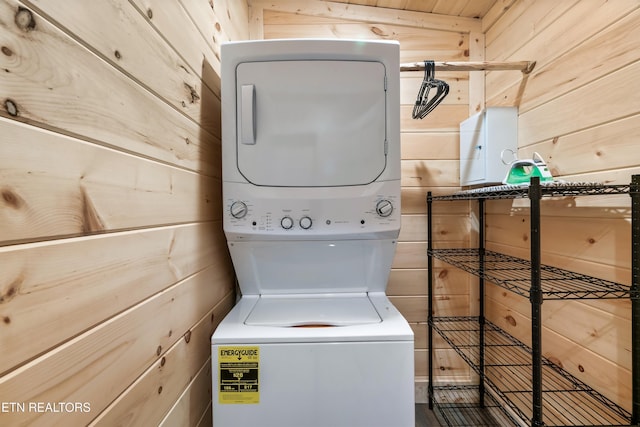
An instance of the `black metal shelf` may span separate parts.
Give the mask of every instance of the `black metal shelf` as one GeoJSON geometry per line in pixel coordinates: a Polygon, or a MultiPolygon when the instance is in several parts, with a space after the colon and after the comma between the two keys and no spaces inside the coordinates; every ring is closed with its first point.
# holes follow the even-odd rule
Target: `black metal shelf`
{"type": "MultiPolygon", "coordinates": [[[[481,352],[484,352],[484,378],[490,389],[515,413],[523,420],[530,420],[532,415],[531,410],[532,381],[531,376],[532,362],[531,355],[532,349],[514,338],[489,321],[485,321],[484,330],[484,346],[480,346],[480,337],[481,323],[479,317],[433,317],[430,325],[469,365],[476,373],[483,374],[480,365],[481,352]]],[[[543,357],[541,361],[542,365],[543,420],[545,426],[628,426],[631,422],[631,414],[584,383],[543,357]]]]}
{"type": "MultiPolygon", "coordinates": [[[[525,297],[530,297],[531,279],[531,261],[490,251],[484,251],[484,261],[481,269],[480,254],[480,249],[433,249],[428,251],[428,255],[475,275],[483,278],[503,288],[525,297]]],[[[605,299],[632,298],[631,288],[621,284],[546,265],[541,265],[541,282],[543,299],[605,299]]]]}
{"type": "MultiPolygon", "coordinates": [[[[580,183],[551,182],[539,184],[542,197],[557,197],[598,195],[627,194],[631,192],[631,185],[608,185],[596,183],[580,183]]],[[[449,195],[433,196],[430,199],[436,201],[455,200],[503,199],[529,198],[531,186],[527,184],[524,185],[501,185],[461,191],[449,195]]]]}
{"type": "MultiPolygon", "coordinates": [[[[630,185],[606,185],[587,183],[540,183],[539,178],[531,178],[529,185],[513,186],[507,185],[462,191],[451,195],[433,197],[430,191],[427,196],[428,314],[429,407],[453,415],[457,409],[448,398],[441,399],[442,388],[434,385],[433,364],[433,331],[442,336],[480,377],[472,401],[474,410],[487,411],[479,420],[491,419],[496,401],[506,406],[505,414],[519,418],[518,425],[526,424],[534,427],[561,426],[640,426],[640,175],[633,175],[630,185]],[[549,361],[542,354],[542,304],[544,300],[583,299],[599,299],[627,298],[631,299],[632,345],[632,381],[631,412],[627,411],[549,361]],[[631,286],[624,285],[541,264],[541,198],[548,197],[613,195],[626,194],[631,195],[631,286]],[[485,250],[485,200],[529,198],[530,244],[529,261],[485,250]],[[479,277],[479,317],[447,318],[434,317],[433,291],[434,283],[433,259],[439,259],[479,277]],[[478,200],[478,249],[433,249],[433,201],[478,200]],[[485,319],[485,280],[529,299],[531,306],[531,346],[526,346],[485,319]],[[443,403],[447,406],[445,412],[440,407],[443,403]]],[[[458,409],[463,413],[469,412],[468,402],[463,399],[458,409]]],[[[451,416],[444,421],[450,425],[473,425],[461,424],[451,416]]]]}
{"type": "Polygon", "coordinates": [[[493,396],[485,392],[484,400],[480,399],[480,391],[478,386],[468,385],[442,385],[434,387],[434,393],[436,414],[442,424],[469,427],[520,427],[517,422],[493,396]]]}

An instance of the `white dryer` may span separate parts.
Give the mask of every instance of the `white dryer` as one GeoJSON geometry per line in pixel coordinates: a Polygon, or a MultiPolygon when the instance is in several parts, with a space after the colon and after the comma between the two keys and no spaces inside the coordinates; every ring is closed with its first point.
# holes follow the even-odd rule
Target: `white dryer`
{"type": "Polygon", "coordinates": [[[242,296],[212,335],[213,407],[214,427],[238,426],[319,427],[414,427],[414,346],[412,330],[385,293],[400,226],[399,46],[397,42],[305,39],[237,42],[222,45],[222,138],[224,229],[242,296]]]}

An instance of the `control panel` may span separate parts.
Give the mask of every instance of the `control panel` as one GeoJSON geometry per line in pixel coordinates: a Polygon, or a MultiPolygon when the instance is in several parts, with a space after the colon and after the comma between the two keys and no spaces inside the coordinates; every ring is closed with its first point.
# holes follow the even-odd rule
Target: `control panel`
{"type": "Polygon", "coordinates": [[[343,189],[329,193],[316,190],[294,189],[293,194],[305,192],[305,197],[270,197],[256,198],[239,191],[225,199],[224,225],[226,233],[248,234],[252,235],[295,236],[319,237],[323,235],[352,234],[399,230],[400,224],[400,195],[385,192],[383,188],[377,188],[381,191],[369,191],[370,194],[350,195],[348,189],[343,189]]]}

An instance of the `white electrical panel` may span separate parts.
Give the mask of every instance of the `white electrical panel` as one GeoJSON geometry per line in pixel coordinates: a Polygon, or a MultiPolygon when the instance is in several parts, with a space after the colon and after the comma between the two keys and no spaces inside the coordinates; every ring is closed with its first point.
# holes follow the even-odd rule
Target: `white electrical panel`
{"type": "Polygon", "coordinates": [[[503,151],[510,150],[515,154],[508,152],[504,157],[506,161],[512,161],[517,150],[517,128],[518,112],[517,107],[490,107],[468,118],[460,124],[460,186],[466,186],[501,183],[510,167],[502,161],[503,151]]]}

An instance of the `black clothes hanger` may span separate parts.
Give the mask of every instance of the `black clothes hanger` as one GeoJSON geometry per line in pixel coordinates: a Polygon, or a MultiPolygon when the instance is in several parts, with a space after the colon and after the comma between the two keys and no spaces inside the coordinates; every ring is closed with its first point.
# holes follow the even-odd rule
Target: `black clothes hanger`
{"type": "Polygon", "coordinates": [[[439,105],[449,92],[449,85],[445,82],[441,80],[435,79],[435,63],[431,60],[424,60],[424,68],[425,72],[423,81],[419,90],[412,114],[413,119],[422,119],[425,117],[439,105]],[[430,89],[437,89],[435,94],[430,100],[429,97],[430,89]]]}

